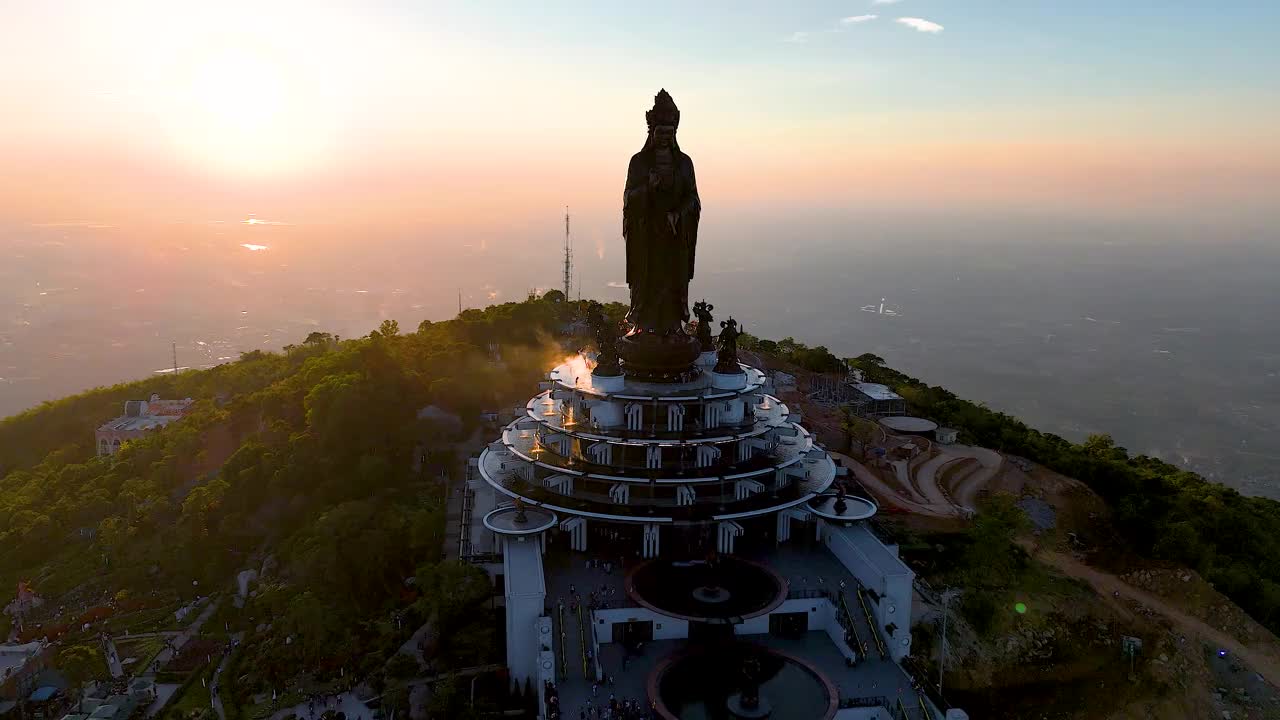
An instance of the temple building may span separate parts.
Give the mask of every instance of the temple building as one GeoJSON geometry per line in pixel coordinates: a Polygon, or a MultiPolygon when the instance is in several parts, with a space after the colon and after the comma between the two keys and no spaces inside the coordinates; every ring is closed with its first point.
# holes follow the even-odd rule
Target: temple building
{"type": "Polygon", "coordinates": [[[798,413],[771,393],[773,385],[762,371],[737,360],[737,321],[723,320],[718,337],[711,338],[711,304],[695,304],[696,332],[686,331],[687,299],[700,202],[692,185],[692,164],[673,141],[680,114],[664,90],[647,116],[651,137],[631,162],[624,209],[631,304],[624,335],[593,308],[596,348],[550,370],[544,383],[471,465],[463,500],[459,553],[489,570],[505,599],[507,665],[514,684],[538,688],[542,718],[578,718],[591,707],[616,709],[612,717],[706,718],[795,720],[896,718],[957,720],[968,716],[926,693],[923,678],[913,678],[902,663],[910,656],[914,573],[867,523],[878,511],[801,423],[798,413]],[[662,249],[673,244],[684,249],[669,258],[662,249]],[[660,223],[635,215],[653,211],[660,223]]]}
{"type": "Polygon", "coordinates": [[[193,400],[189,398],[178,400],[163,400],[154,393],[149,400],[129,400],[124,403],[124,414],[100,426],[95,433],[96,447],[96,454],[100,456],[111,455],[118,451],[123,443],[143,437],[149,433],[181,418],[190,410],[193,400]]]}

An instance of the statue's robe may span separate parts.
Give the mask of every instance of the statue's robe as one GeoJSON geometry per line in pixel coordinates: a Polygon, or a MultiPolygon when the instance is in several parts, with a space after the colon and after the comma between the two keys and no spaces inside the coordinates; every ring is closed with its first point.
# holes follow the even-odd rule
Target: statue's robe
{"type": "Polygon", "coordinates": [[[651,189],[649,182],[650,173],[657,170],[654,149],[651,143],[631,158],[624,193],[623,218],[626,247],[626,278],[631,294],[631,306],[626,319],[635,332],[651,332],[664,335],[682,331],[689,317],[688,286],[693,276],[697,231],[701,208],[696,186],[693,163],[676,145],[672,147],[672,176],[670,184],[651,189]],[[670,211],[678,215],[675,233],[671,229],[667,216],[670,211]]]}

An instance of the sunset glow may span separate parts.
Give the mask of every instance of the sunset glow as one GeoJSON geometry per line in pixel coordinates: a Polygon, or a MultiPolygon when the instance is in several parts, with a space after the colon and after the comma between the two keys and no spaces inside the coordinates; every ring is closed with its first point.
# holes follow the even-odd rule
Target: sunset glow
{"type": "Polygon", "coordinates": [[[1266,208],[1280,182],[1280,103],[1268,87],[1277,52],[1260,34],[1277,10],[1257,5],[1249,18],[1188,7],[1163,13],[1166,32],[1153,36],[1138,9],[1095,2],[1063,18],[1044,4],[955,6],[930,0],[895,5],[830,3],[799,9],[763,4],[750,13],[721,17],[715,9],[669,4],[640,8],[422,7],[397,3],[331,9],[304,4],[229,2],[195,7],[156,2],[78,5],[73,24],[53,5],[29,4],[10,12],[0,32],[0,59],[25,71],[0,76],[4,96],[18,99],[0,119],[0,148],[9,171],[0,181],[0,219],[21,223],[65,222],[73,218],[117,226],[246,216],[246,209],[337,229],[508,228],[572,203],[602,250],[615,240],[616,167],[605,159],[630,156],[643,141],[644,123],[634,104],[666,85],[684,110],[681,140],[699,148],[699,181],[720,208],[878,206],[952,208],[984,204],[1162,214],[1168,206],[1236,212],[1232,205],[1266,208]],[[669,31],[662,18],[687,13],[678,53],[639,40],[669,31]],[[500,213],[491,205],[495,183],[503,188],[500,213]]]}

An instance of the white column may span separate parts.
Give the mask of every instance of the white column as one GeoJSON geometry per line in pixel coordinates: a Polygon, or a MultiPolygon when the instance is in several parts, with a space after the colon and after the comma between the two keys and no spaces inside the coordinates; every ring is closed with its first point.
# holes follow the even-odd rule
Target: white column
{"type": "Polygon", "coordinates": [[[718,527],[718,539],[717,548],[719,552],[726,554],[732,554],[736,537],[742,534],[743,530],[742,526],[733,521],[722,521],[718,527]]]}
{"type": "Polygon", "coordinates": [[[716,459],[720,457],[721,451],[713,445],[704,445],[697,446],[696,455],[696,463],[697,467],[702,468],[709,467],[713,465],[716,459]]]}
{"type": "Polygon", "coordinates": [[[544,445],[553,448],[561,456],[568,457],[571,450],[571,441],[569,436],[561,433],[554,433],[546,436],[543,440],[544,445]]]}
{"type": "Polygon", "coordinates": [[[660,548],[659,541],[660,537],[658,525],[650,523],[644,526],[643,551],[642,553],[645,558],[651,558],[655,557],[659,554],[660,548]]]}
{"type": "Polygon", "coordinates": [[[578,551],[586,551],[587,531],[586,521],[582,518],[576,517],[565,520],[560,523],[561,530],[569,533],[571,549],[578,551]]]}
{"type": "Polygon", "coordinates": [[[685,413],[685,408],[677,404],[672,404],[668,406],[667,421],[667,427],[668,431],[677,432],[682,431],[685,413]]]}
{"type": "Polygon", "coordinates": [[[610,489],[609,494],[612,500],[617,504],[627,504],[629,500],[629,491],[630,485],[626,483],[616,483],[610,489]]]}
{"type": "Polygon", "coordinates": [[[641,431],[643,422],[643,409],[641,405],[637,403],[632,403],[627,406],[625,411],[626,419],[626,426],[628,431],[641,431]]]}
{"type": "Polygon", "coordinates": [[[612,445],[607,442],[598,442],[589,446],[588,453],[593,463],[605,465],[611,464],[612,460],[612,445]]]}
{"type": "Polygon", "coordinates": [[[749,497],[764,490],[763,484],[755,480],[745,479],[735,482],[735,499],[741,500],[749,497]]]}
{"type": "Polygon", "coordinates": [[[716,427],[717,423],[716,422],[718,414],[715,409],[718,405],[715,403],[704,403],[703,408],[703,423],[705,428],[711,428],[716,427]]]}
{"type": "Polygon", "coordinates": [[[646,469],[657,469],[662,467],[662,454],[660,446],[655,444],[647,445],[646,454],[646,469]]]}
{"type": "Polygon", "coordinates": [[[776,532],[775,533],[776,542],[781,543],[789,540],[790,534],[790,517],[788,513],[783,512],[777,514],[776,532]]]}
{"type": "Polygon", "coordinates": [[[693,487],[686,485],[677,486],[677,506],[690,506],[694,504],[696,497],[696,492],[693,487]]]}
{"type": "Polygon", "coordinates": [[[573,495],[574,481],[572,476],[561,474],[547,477],[544,481],[546,487],[564,495],[569,496],[573,495]]]}

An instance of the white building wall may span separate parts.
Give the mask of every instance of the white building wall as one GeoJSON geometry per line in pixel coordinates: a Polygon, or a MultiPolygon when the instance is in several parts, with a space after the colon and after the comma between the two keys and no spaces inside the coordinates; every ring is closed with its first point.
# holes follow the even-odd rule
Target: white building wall
{"type": "Polygon", "coordinates": [[[667,640],[684,639],[688,637],[688,621],[673,618],[653,612],[644,607],[603,609],[594,611],[595,626],[599,640],[604,643],[612,642],[612,627],[613,623],[653,621],[654,625],[654,640],[667,640]]]}
{"type": "Polygon", "coordinates": [[[621,402],[615,401],[596,401],[589,410],[591,421],[603,428],[614,428],[623,424],[623,406],[621,402]]]}
{"type": "MultiPolygon", "coordinates": [[[[845,644],[843,627],[839,623],[835,608],[827,598],[787,599],[773,613],[749,619],[734,627],[735,636],[768,635],[771,615],[778,613],[807,613],[807,630],[825,632],[841,653],[848,658],[856,658],[855,652],[845,644]]],[[[654,640],[688,639],[689,623],[637,607],[597,610],[593,613],[595,637],[600,644],[612,642],[612,624],[624,622],[649,621],[654,622],[654,640]]]]}
{"type": "Polygon", "coordinates": [[[895,551],[882,543],[863,525],[840,527],[820,522],[819,529],[823,542],[861,584],[878,595],[879,601],[869,603],[892,659],[899,662],[910,652],[911,601],[914,572],[900,561],[895,551]],[[888,637],[884,630],[891,623],[897,626],[894,634],[888,637]]]}
{"type": "Polygon", "coordinates": [[[538,621],[544,609],[546,595],[540,544],[535,537],[531,541],[521,542],[512,541],[504,543],[503,561],[506,590],[506,658],[512,677],[523,686],[526,679],[538,681],[541,646],[538,631],[538,621]]]}

